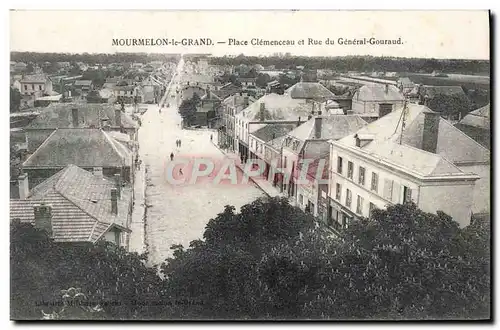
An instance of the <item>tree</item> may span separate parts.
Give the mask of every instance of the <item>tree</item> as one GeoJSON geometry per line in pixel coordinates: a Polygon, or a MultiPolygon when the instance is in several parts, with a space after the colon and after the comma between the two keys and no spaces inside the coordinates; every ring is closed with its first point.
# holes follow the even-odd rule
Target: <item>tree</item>
{"type": "MultiPolygon", "coordinates": [[[[191,317],[212,318],[266,318],[399,319],[488,317],[489,287],[488,257],[484,255],[484,244],[490,240],[486,235],[466,234],[468,229],[462,229],[449,217],[443,213],[433,214],[422,212],[413,204],[391,206],[386,210],[375,210],[371,218],[353,222],[340,239],[332,239],[327,231],[310,216],[291,206],[285,200],[260,200],[242,207],[241,213],[236,214],[233,207],[228,207],[207,225],[203,241],[194,241],[188,250],[176,245],[174,256],[161,268],[168,280],[169,290],[174,297],[183,297],[202,302],[191,317]]],[[[192,312],[177,306],[176,315],[192,312]]]]}
{"type": "Polygon", "coordinates": [[[186,123],[189,126],[192,122],[197,111],[197,107],[199,103],[201,100],[200,96],[196,93],[195,92],[191,98],[192,99],[185,100],[184,99],[179,107],[179,111],[182,118],[186,123]]]}
{"type": "Polygon", "coordinates": [[[256,81],[256,85],[261,88],[265,88],[267,87],[267,83],[271,81],[270,75],[266,74],[259,73],[257,76],[256,81]]]}
{"type": "Polygon", "coordinates": [[[429,101],[427,105],[429,108],[446,116],[458,117],[460,113],[462,117],[472,110],[471,107],[471,103],[468,97],[461,94],[455,95],[437,94],[431,99],[429,101]]]}
{"type": "MultiPolygon", "coordinates": [[[[61,291],[72,287],[79,288],[89,302],[98,302],[106,318],[117,319],[128,319],[157,317],[163,313],[161,306],[157,306],[152,303],[163,299],[160,284],[162,280],[158,275],[156,269],[145,267],[146,255],[137,255],[137,253],[128,253],[121,248],[106,242],[101,242],[95,245],[62,244],[56,243],[43,231],[35,228],[31,225],[13,221],[10,234],[11,242],[10,252],[11,272],[11,317],[15,319],[41,319],[44,314],[60,313],[61,291]]],[[[72,314],[64,317],[71,318],[72,314]]]]}
{"type": "Polygon", "coordinates": [[[104,71],[102,70],[88,70],[82,73],[82,80],[91,80],[94,86],[98,88],[98,87],[102,86],[105,82],[106,76],[104,71]]]}
{"type": "Polygon", "coordinates": [[[89,92],[86,97],[87,101],[87,103],[103,103],[103,100],[99,94],[99,92],[95,90],[93,90],[89,92]]]}
{"type": "Polygon", "coordinates": [[[22,98],[22,96],[20,92],[15,88],[10,87],[10,111],[11,113],[16,112],[20,111],[19,110],[22,98]]]}
{"type": "MultiPolygon", "coordinates": [[[[101,302],[103,316],[115,319],[151,318],[254,319],[452,319],[486,318],[490,316],[490,233],[488,221],[477,221],[463,229],[445,213],[430,214],[420,210],[412,203],[390,206],[385,210],[374,210],[369,219],[354,220],[337,238],[311,215],[291,206],[285,198],[262,198],[242,207],[238,214],[233,206],[228,206],[207,224],[203,239],[192,241],[187,249],[180,245],[171,246],[174,255],[159,267],[162,276],[157,275],[158,268],[145,266],[146,255],[140,256],[104,242],[94,245],[62,245],[54,243],[45,233],[26,224],[14,223],[11,227],[11,306],[13,318],[42,317],[42,307],[33,302],[59,301],[61,290],[75,288],[69,296],[76,298],[76,292],[83,294],[88,301],[101,302]],[[115,306],[104,302],[120,303],[115,306]]],[[[64,308],[65,317],[89,317],[91,310],[71,310],[64,308]]],[[[43,313],[60,315],[61,309],[56,307],[43,313]]]]}

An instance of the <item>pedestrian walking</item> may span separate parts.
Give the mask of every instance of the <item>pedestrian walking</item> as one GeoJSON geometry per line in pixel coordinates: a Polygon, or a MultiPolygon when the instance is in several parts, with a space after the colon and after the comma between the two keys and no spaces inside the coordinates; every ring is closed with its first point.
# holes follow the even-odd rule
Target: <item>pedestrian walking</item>
{"type": "Polygon", "coordinates": [[[210,138],[211,143],[213,141],[213,137],[211,133],[210,138]]]}
{"type": "Polygon", "coordinates": [[[179,170],[180,175],[183,175],[183,172],[181,167],[179,170]]]}
{"type": "Polygon", "coordinates": [[[173,151],[170,155],[171,162],[173,160],[174,156],[173,151]]]}
{"type": "Polygon", "coordinates": [[[179,147],[181,147],[181,140],[179,138],[179,147]]]}

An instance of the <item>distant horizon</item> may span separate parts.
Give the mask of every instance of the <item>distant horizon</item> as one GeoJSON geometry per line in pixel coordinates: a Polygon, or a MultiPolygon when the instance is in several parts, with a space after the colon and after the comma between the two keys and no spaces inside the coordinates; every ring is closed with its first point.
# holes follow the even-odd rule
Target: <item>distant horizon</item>
{"type": "MultiPolygon", "coordinates": [[[[274,54],[264,54],[254,55],[238,53],[229,53],[222,55],[216,55],[208,53],[201,53],[197,52],[189,53],[170,53],[148,52],[86,52],[44,51],[22,50],[10,50],[10,53],[28,53],[49,54],[72,55],[113,55],[120,54],[155,55],[176,56],[193,55],[203,57],[203,56],[221,58],[225,56],[232,58],[242,55],[245,57],[269,58],[274,57],[281,57],[274,54]]],[[[291,54],[288,57],[324,58],[335,58],[358,57],[386,58],[393,59],[423,59],[436,60],[459,61],[485,61],[489,62],[490,58],[486,59],[472,58],[433,57],[418,57],[396,56],[374,55],[361,54],[343,55],[313,55],[291,54]]]]}

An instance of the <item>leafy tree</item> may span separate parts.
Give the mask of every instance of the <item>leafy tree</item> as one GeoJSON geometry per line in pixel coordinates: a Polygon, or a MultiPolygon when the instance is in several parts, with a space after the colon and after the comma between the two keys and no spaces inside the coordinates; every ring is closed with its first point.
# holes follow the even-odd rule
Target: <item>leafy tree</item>
{"type": "Polygon", "coordinates": [[[442,115],[447,116],[458,117],[460,113],[462,117],[472,110],[470,101],[468,97],[464,95],[454,95],[438,94],[428,101],[427,106],[431,109],[442,114],[442,115]]]}
{"type": "Polygon", "coordinates": [[[29,74],[29,73],[33,73],[34,71],[34,67],[32,63],[28,63],[26,67],[26,68],[25,72],[29,74]]]}
{"type": "Polygon", "coordinates": [[[10,87],[10,111],[11,113],[16,112],[20,111],[19,110],[22,98],[22,96],[20,92],[15,88],[10,87]]]}
{"type": "Polygon", "coordinates": [[[89,92],[86,97],[87,101],[87,103],[103,103],[103,100],[99,94],[99,92],[95,90],[93,90],[89,92]]]}
{"type": "Polygon", "coordinates": [[[156,269],[145,267],[146,255],[130,254],[110,243],[104,242],[94,245],[63,244],[54,242],[44,231],[36,229],[30,224],[25,224],[14,221],[11,226],[11,245],[10,249],[11,271],[11,317],[15,319],[41,319],[43,314],[60,313],[60,306],[56,306],[61,299],[61,291],[72,287],[81,288],[81,292],[90,301],[99,303],[106,318],[117,319],[151,318],[163,314],[161,306],[156,306],[152,303],[162,300],[161,283],[162,279],[158,277],[156,269]],[[51,303],[55,306],[44,306],[43,302],[51,303]]]}
{"type": "Polygon", "coordinates": [[[82,80],[91,80],[94,86],[98,88],[104,84],[105,83],[106,75],[104,71],[102,70],[88,70],[82,73],[82,80]]]}
{"type": "Polygon", "coordinates": [[[179,111],[182,118],[186,123],[189,126],[192,122],[197,111],[197,107],[201,100],[200,96],[196,93],[194,93],[191,99],[185,100],[184,99],[179,107],[179,111]]]}
{"type": "Polygon", "coordinates": [[[267,74],[265,74],[259,73],[256,78],[256,85],[261,88],[266,88],[268,83],[271,81],[271,77],[267,74]]]}
{"type": "Polygon", "coordinates": [[[414,204],[392,206],[385,210],[375,210],[371,219],[363,219],[353,223],[340,239],[332,239],[328,232],[307,215],[283,201],[275,200],[259,200],[242,208],[241,213],[236,214],[234,208],[228,207],[207,225],[203,241],[193,241],[189,249],[176,246],[174,256],[161,268],[168,280],[169,290],[174,297],[185,297],[202,303],[194,312],[177,306],[176,315],[193,312],[192,317],[211,318],[291,318],[371,319],[472,318],[489,317],[489,258],[482,249],[489,238],[479,229],[460,229],[457,223],[443,213],[431,214],[418,210],[414,204]]]}

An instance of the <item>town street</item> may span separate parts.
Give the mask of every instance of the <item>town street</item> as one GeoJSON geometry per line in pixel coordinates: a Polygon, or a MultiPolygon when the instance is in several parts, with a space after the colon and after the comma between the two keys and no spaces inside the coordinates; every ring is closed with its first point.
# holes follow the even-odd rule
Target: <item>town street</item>
{"type": "Polygon", "coordinates": [[[182,63],[180,63],[178,70],[167,90],[164,107],[160,114],[158,105],[149,105],[148,110],[142,117],[142,126],[139,132],[140,158],[146,169],[146,223],[145,236],[146,250],[149,254],[149,264],[159,264],[172,254],[171,246],[175,244],[181,244],[187,247],[192,240],[201,239],[206,225],[210,219],[214,217],[223,210],[225,205],[233,205],[238,209],[243,205],[248,203],[263,195],[262,191],[253,184],[240,185],[216,184],[209,182],[200,182],[193,184],[186,183],[181,185],[172,184],[167,181],[166,170],[172,151],[175,155],[175,159],[184,158],[192,160],[201,156],[212,159],[221,159],[225,157],[217,147],[210,141],[210,135],[216,142],[216,136],[214,132],[209,130],[184,130],[180,128],[181,118],[177,111],[179,100],[171,97],[177,88],[176,84],[182,71],[182,63]],[[176,147],[176,139],[181,139],[182,143],[180,148],[176,147]],[[166,107],[169,102],[171,107],[166,107]]]}

